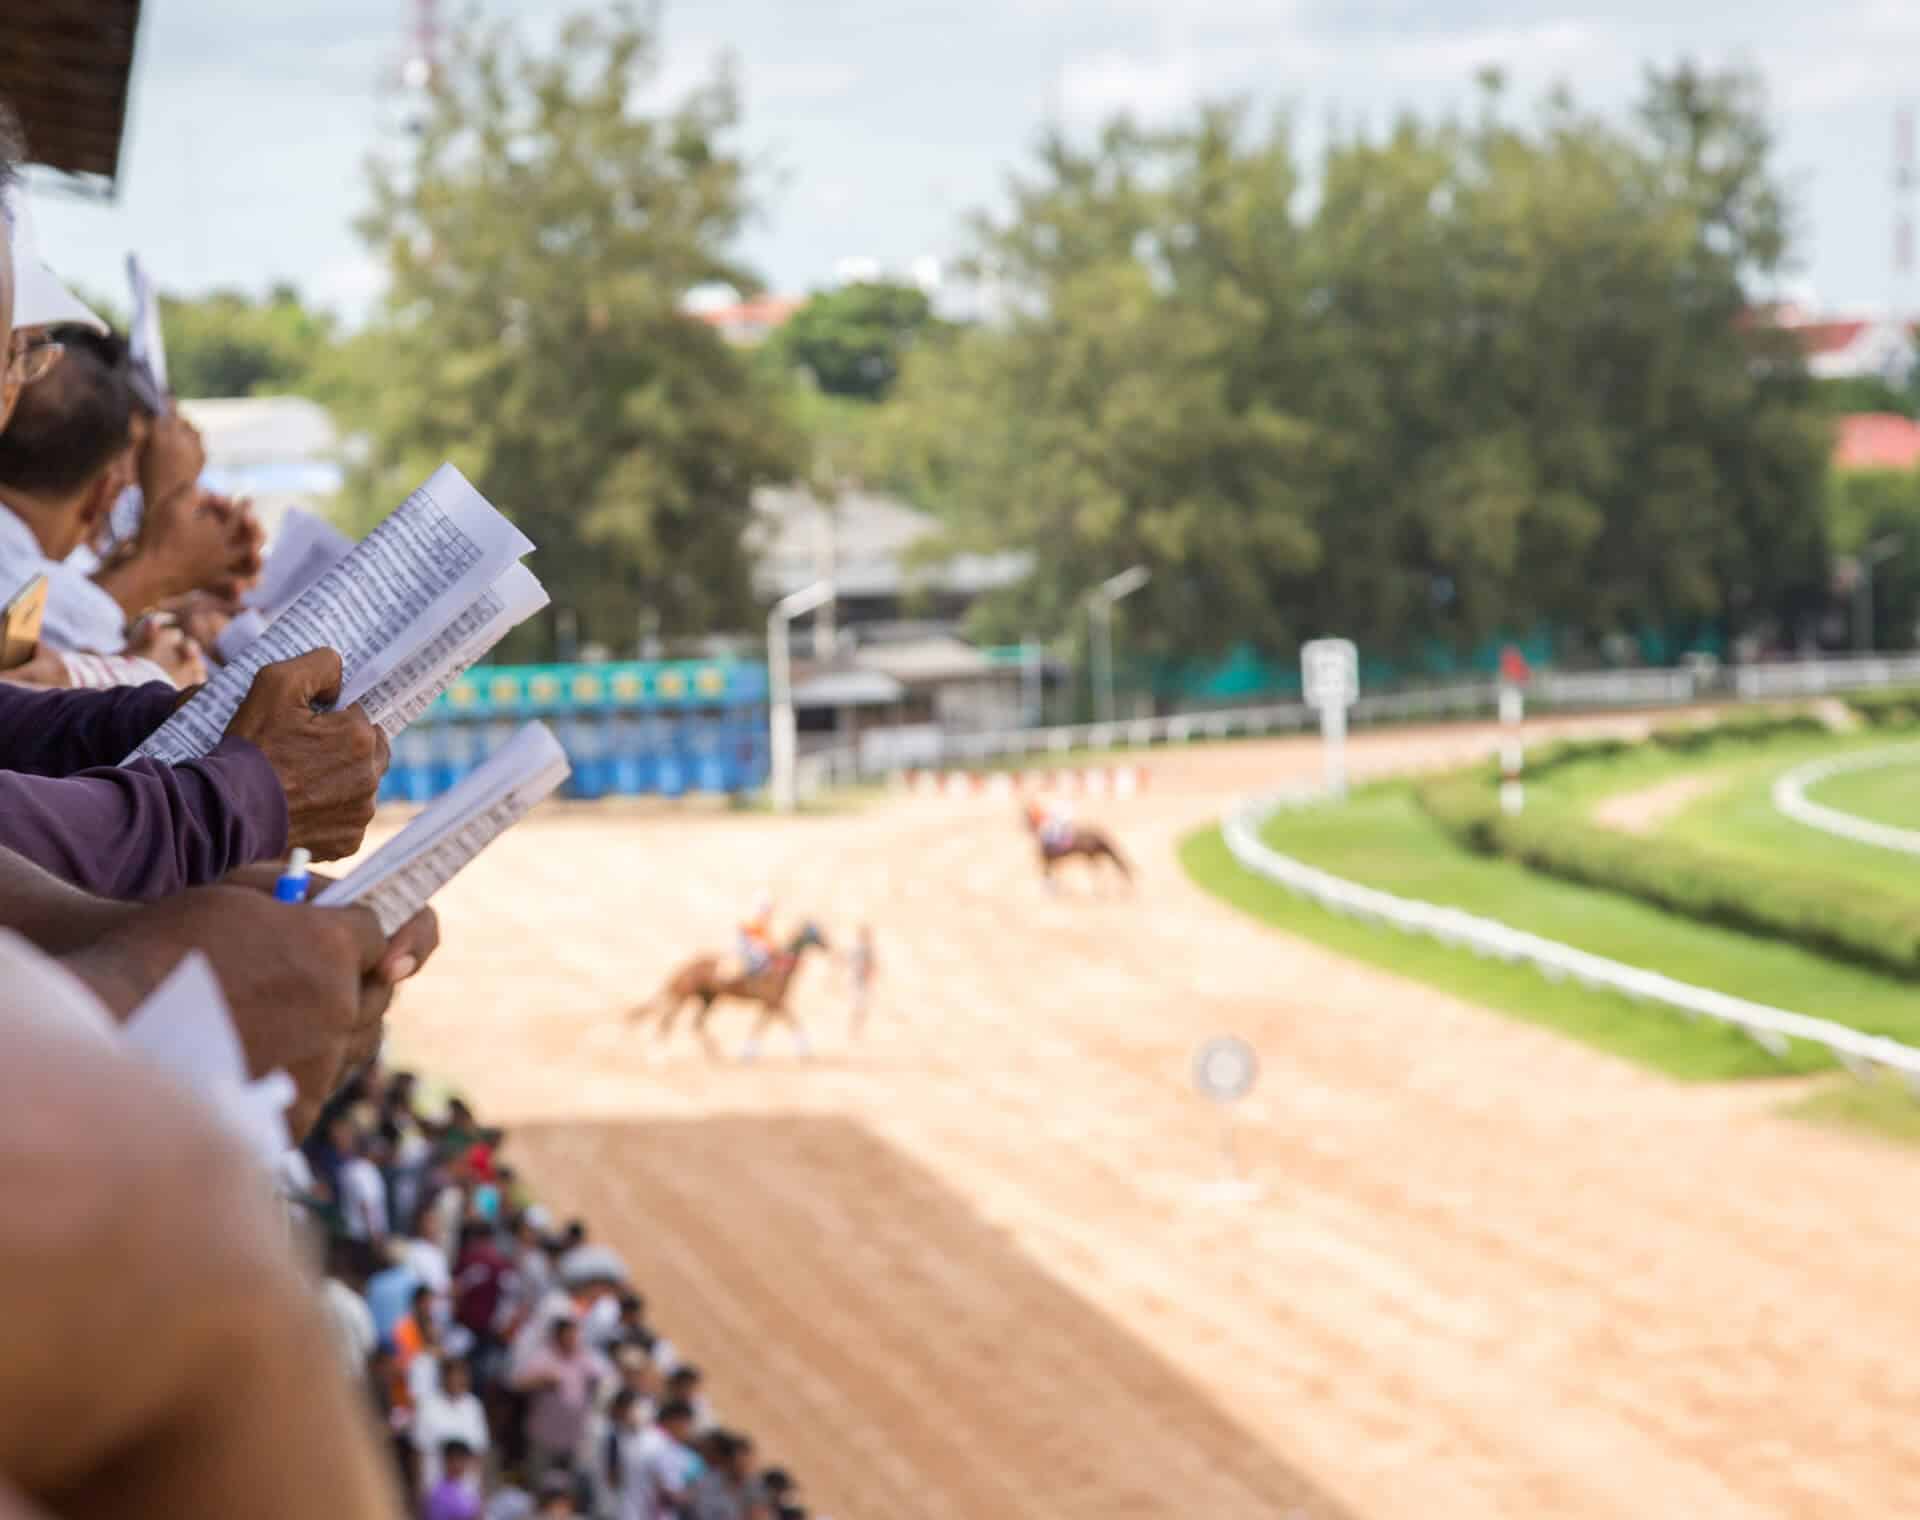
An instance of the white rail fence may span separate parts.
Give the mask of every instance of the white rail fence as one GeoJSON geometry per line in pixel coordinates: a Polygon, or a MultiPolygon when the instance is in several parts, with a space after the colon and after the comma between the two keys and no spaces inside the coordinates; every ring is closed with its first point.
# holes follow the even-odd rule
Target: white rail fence
{"type": "Polygon", "coordinates": [[[1705,1017],[1740,1029],[1773,1054],[1785,1054],[1790,1040],[1803,1040],[1825,1047],[1856,1077],[1865,1078],[1881,1067],[1899,1073],[1915,1098],[1920,1098],[1920,1050],[1828,1021],[1750,1001],[1586,952],[1461,910],[1397,896],[1340,878],[1274,850],[1259,837],[1263,826],[1280,808],[1310,804],[1316,798],[1298,792],[1275,794],[1241,805],[1222,822],[1228,850],[1248,869],[1341,914],[1383,924],[1506,961],[1531,965],[1553,981],[1570,977],[1584,985],[1610,989],[1636,1000],[1664,1005],[1689,1018],[1705,1017]]]}
{"type": "Polygon", "coordinates": [[[1920,855],[1920,831],[1885,825],[1814,801],[1807,795],[1808,789],[1836,775],[1920,762],[1920,746],[1909,744],[1821,759],[1798,766],[1782,774],[1772,787],[1771,798],[1776,810],[1802,824],[1863,843],[1909,854],[1920,855]]]}
{"type": "Polygon", "coordinates": [[[1898,656],[1860,656],[1832,660],[1755,664],[1732,669],[1733,693],[1745,701],[1824,695],[1835,692],[1920,682],[1920,655],[1898,656]]]}
{"type": "MultiPolygon", "coordinates": [[[[1709,670],[1684,667],[1539,674],[1528,689],[1529,706],[1539,710],[1679,706],[1715,699],[1780,700],[1904,683],[1920,684],[1920,655],[1893,657],[1871,656],[1747,665],[1709,670]]],[[[1317,715],[1302,703],[1290,702],[1112,722],[929,736],[929,747],[910,764],[928,769],[1022,758],[1307,731],[1317,723],[1317,715]]],[[[1489,679],[1361,697],[1349,714],[1352,725],[1428,720],[1493,713],[1498,701],[1498,683],[1489,679]]],[[[816,749],[802,756],[797,769],[802,791],[809,793],[910,767],[897,757],[881,763],[864,760],[854,745],[816,749]]]]}

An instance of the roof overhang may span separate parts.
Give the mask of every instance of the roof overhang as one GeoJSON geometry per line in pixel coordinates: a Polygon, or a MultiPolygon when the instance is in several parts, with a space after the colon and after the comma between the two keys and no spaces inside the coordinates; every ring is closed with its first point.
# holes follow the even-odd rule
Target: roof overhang
{"type": "Polygon", "coordinates": [[[121,158],[141,5],[139,0],[7,0],[0,16],[0,96],[19,114],[28,139],[29,162],[71,176],[75,187],[105,197],[114,194],[121,158]]]}

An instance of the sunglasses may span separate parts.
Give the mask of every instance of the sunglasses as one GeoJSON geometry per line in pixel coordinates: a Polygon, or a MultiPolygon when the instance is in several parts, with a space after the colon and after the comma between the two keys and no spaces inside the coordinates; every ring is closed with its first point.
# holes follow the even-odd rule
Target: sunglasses
{"type": "Polygon", "coordinates": [[[64,352],[64,345],[58,341],[14,334],[4,374],[6,380],[19,387],[31,385],[43,377],[58,363],[64,352]]]}

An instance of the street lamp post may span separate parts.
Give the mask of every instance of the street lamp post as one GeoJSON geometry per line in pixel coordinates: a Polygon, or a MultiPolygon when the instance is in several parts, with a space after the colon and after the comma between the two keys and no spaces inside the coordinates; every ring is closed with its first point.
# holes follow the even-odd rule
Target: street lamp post
{"type": "Polygon", "coordinates": [[[1145,586],[1151,578],[1150,569],[1136,565],[1104,581],[1090,593],[1089,608],[1093,634],[1096,716],[1101,724],[1110,724],[1114,717],[1114,681],[1112,651],[1112,616],[1114,604],[1145,586]]]}
{"type": "Polygon", "coordinates": [[[1857,575],[1855,590],[1855,644],[1857,652],[1870,653],[1873,646],[1873,575],[1875,567],[1902,552],[1903,540],[1900,535],[1886,535],[1864,547],[1856,559],[1857,575]]]}
{"type": "Polygon", "coordinates": [[[768,619],[768,649],[770,713],[770,792],[775,811],[791,812],[795,805],[796,722],[792,699],[789,629],[792,620],[831,601],[835,595],[832,582],[817,581],[783,598],[772,610],[768,619]]]}

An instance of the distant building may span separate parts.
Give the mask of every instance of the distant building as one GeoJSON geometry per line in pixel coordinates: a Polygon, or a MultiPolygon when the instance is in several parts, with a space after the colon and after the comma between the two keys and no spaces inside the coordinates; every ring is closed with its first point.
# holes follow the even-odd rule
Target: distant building
{"type": "Polygon", "coordinates": [[[1863,413],[1844,416],[1838,420],[1833,463],[1840,470],[1910,470],[1920,467],[1920,424],[1910,418],[1892,413],[1863,413]]]}
{"type": "Polygon", "coordinates": [[[1839,316],[1815,314],[1793,305],[1781,305],[1754,312],[1751,319],[1785,330],[1799,341],[1810,372],[1818,379],[1879,378],[1897,387],[1907,384],[1920,358],[1913,323],[1885,316],[1839,316]]]}
{"type": "Polygon", "coordinates": [[[1037,658],[1025,665],[1008,651],[983,650],[960,636],[966,613],[982,595],[1019,583],[1031,570],[1031,557],[1018,553],[940,555],[937,521],[891,495],[850,490],[829,506],[802,488],[764,488],[755,494],[755,521],[748,540],[757,560],[757,590],[768,603],[821,579],[834,583],[837,597],[824,616],[795,633],[795,702],[804,743],[812,747],[849,742],[893,760],[910,761],[940,733],[1010,727],[1032,719],[1045,682],[1062,674],[1057,666],[1037,658]]]}
{"type": "Polygon", "coordinates": [[[319,404],[302,398],[282,396],[182,401],[181,410],[200,431],[207,450],[206,480],[212,488],[232,495],[250,497],[261,524],[270,536],[290,507],[321,511],[342,488],[341,439],[329,413],[319,404]]]}
{"type": "Polygon", "coordinates": [[[803,298],[770,295],[721,305],[693,309],[691,314],[719,331],[728,342],[742,346],[755,346],[788,321],[807,302],[803,298]]]}

